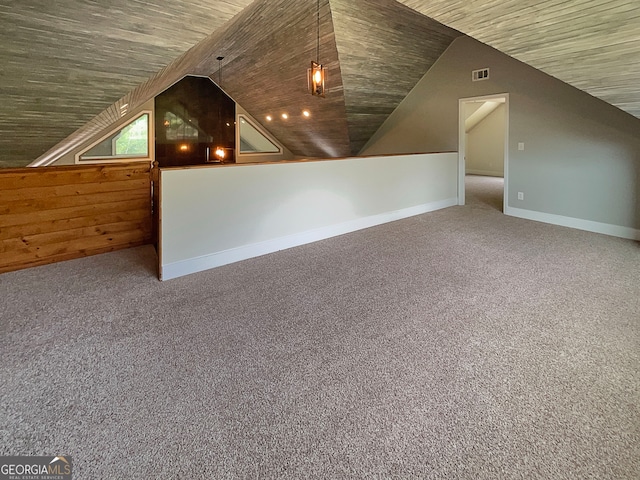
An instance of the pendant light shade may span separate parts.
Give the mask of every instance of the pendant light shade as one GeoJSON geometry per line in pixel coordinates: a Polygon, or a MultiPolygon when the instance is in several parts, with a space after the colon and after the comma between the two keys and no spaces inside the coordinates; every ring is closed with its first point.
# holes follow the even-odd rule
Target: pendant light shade
{"type": "Polygon", "coordinates": [[[311,67],[309,70],[309,85],[311,93],[318,96],[325,97],[325,90],[326,70],[324,66],[316,62],[312,61],[311,63],[311,67]]]}

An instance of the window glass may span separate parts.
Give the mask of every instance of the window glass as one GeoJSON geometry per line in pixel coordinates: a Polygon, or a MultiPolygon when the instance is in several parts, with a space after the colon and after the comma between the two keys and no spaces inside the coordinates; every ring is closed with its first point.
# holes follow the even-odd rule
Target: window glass
{"type": "Polygon", "coordinates": [[[240,153],[248,154],[255,153],[280,153],[280,148],[267,138],[263,133],[259,131],[257,127],[250,123],[246,117],[239,115],[240,153]]]}
{"type": "Polygon", "coordinates": [[[134,120],[121,129],[100,142],[78,157],[82,160],[138,158],[149,156],[149,144],[148,139],[149,119],[149,115],[145,113],[134,120]]]}

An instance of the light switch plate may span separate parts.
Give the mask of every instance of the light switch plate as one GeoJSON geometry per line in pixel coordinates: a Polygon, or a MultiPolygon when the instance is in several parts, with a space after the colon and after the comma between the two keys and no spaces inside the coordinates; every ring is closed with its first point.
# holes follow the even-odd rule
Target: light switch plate
{"type": "Polygon", "coordinates": [[[524,142],[519,142],[518,145],[518,150],[520,151],[524,151],[525,149],[524,142]]]}

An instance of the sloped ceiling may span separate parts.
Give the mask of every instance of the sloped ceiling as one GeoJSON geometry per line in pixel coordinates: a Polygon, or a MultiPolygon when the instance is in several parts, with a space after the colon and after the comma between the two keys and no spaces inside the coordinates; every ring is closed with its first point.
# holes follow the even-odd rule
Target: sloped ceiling
{"type": "Polygon", "coordinates": [[[636,0],[527,1],[389,0],[321,0],[321,62],[329,66],[330,93],[325,100],[306,95],[306,66],[315,55],[315,0],[175,0],[169,4],[156,0],[88,0],[24,1],[0,0],[0,166],[24,166],[79,128],[84,137],[119,118],[120,106],[141,101],[159,88],[165,88],[185,73],[201,73],[218,80],[218,55],[224,56],[222,87],[261,122],[267,113],[278,115],[282,110],[295,115],[304,107],[315,111],[313,128],[297,122],[268,124],[268,129],[299,156],[340,156],[356,153],[458,32],[437,24],[433,19],[478,39],[506,53],[640,117],[640,93],[636,79],[640,77],[640,23],[636,0]],[[181,58],[181,54],[205,37],[203,41],[181,58]]]}
{"type": "Polygon", "coordinates": [[[342,79],[336,46],[329,0],[320,0],[320,60],[327,67],[329,80],[326,98],[314,97],[307,92],[307,69],[316,57],[317,29],[317,1],[257,0],[233,20],[233,28],[226,28],[223,35],[213,35],[204,41],[210,53],[201,59],[193,73],[209,76],[295,155],[309,157],[347,156],[349,152],[349,140],[345,112],[342,79]],[[309,119],[302,116],[303,109],[312,112],[309,119]],[[217,56],[225,56],[220,65],[217,56]],[[270,122],[266,121],[267,114],[274,119],[270,122]],[[289,116],[286,121],[282,117],[283,112],[289,116]]]}
{"type": "Polygon", "coordinates": [[[169,3],[159,0],[0,0],[0,166],[24,166],[80,127],[112,103],[229,20],[253,1],[249,0],[212,1],[206,0],[174,0],[169,3]]]}
{"type": "Polygon", "coordinates": [[[204,40],[212,53],[199,64],[197,73],[210,76],[217,82],[217,54],[224,54],[222,87],[257,119],[294,154],[305,157],[337,157],[357,154],[384,121],[443,52],[460,33],[427,18],[393,0],[321,0],[320,5],[320,38],[319,61],[328,68],[327,98],[312,97],[307,90],[306,68],[316,56],[317,29],[316,2],[258,0],[238,16],[222,38],[204,40]],[[302,110],[311,111],[311,120],[302,118],[302,110]],[[287,113],[290,120],[282,121],[280,113],[287,113]],[[267,114],[275,119],[265,123],[267,114]]]}
{"type": "Polygon", "coordinates": [[[392,112],[460,33],[426,17],[421,15],[397,2],[384,0],[330,0],[344,88],[345,104],[351,149],[351,154],[356,155],[392,112]]]}
{"type": "Polygon", "coordinates": [[[441,25],[392,0],[342,2],[334,0],[308,1],[278,0],[255,0],[251,5],[147,81],[119,100],[37,160],[37,164],[54,159],[120,120],[120,109],[125,106],[132,110],[161,92],[185,74],[208,75],[294,154],[301,157],[343,157],[357,153],[370,137],[459,33],[441,25]],[[307,91],[307,69],[312,59],[317,59],[328,68],[327,98],[312,97],[307,91]],[[385,68],[362,70],[367,60],[367,47],[375,51],[375,57],[385,68]],[[320,18],[320,50],[317,58],[318,11],[320,18]],[[334,29],[335,18],[344,18],[340,32],[334,29]],[[345,97],[344,80],[349,84],[349,98],[345,97]],[[311,111],[311,118],[302,117],[302,110],[311,111]],[[338,51],[336,39],[341,40],[342,50],[338,51]],[[352,24],[360,24],[355,30],[348,27],[352,24]],[[282,118],[283,112],[288,115],[287,121],[282,118]]]}
{"type": "Polygon", "coordinates": [[[425,15],[460,31],[509,55],[619,108],[640,118],[640,5],[639,0],[481,0],[477,1],[457,0],[398,0],[403,4],[425,15]]]}

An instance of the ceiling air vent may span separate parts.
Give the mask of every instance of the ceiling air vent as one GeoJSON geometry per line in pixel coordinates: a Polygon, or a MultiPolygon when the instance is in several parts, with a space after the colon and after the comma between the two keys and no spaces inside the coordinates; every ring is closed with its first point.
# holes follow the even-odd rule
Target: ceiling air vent
{"type": "Polygon", "coordinates": [[[478,81],[485,80],[489,79],[489,68],[483,68],[485,69],[481,69],[472,71],[472,81],[478,81]]]}

